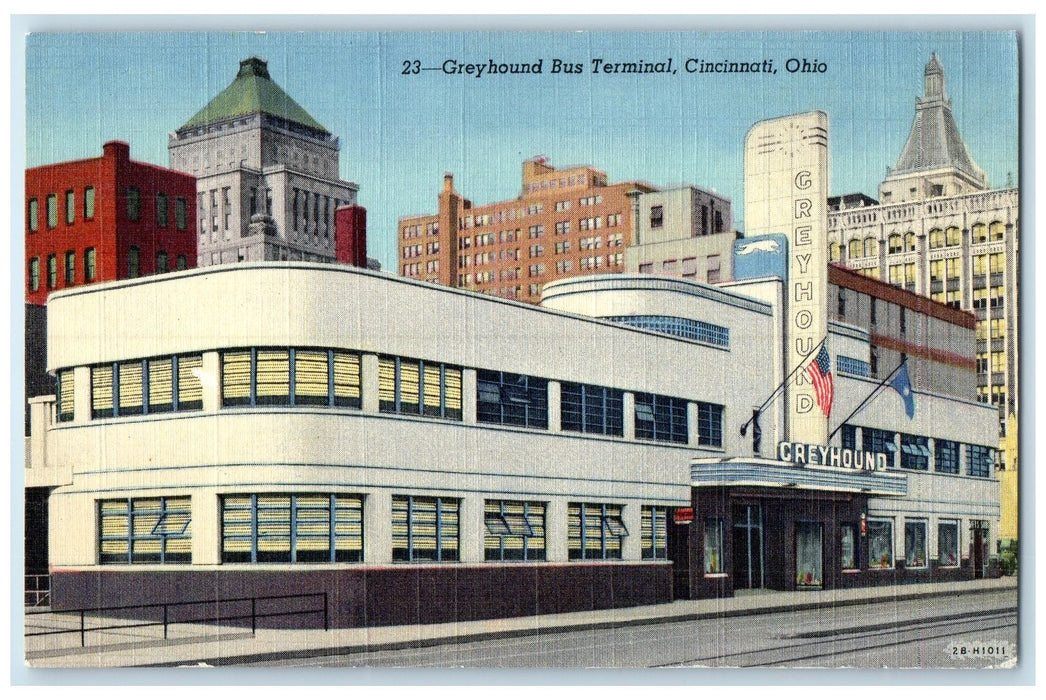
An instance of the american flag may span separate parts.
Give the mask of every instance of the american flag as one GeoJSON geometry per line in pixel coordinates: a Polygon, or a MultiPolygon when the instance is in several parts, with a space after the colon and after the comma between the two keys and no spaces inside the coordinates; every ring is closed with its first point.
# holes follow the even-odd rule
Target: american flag
{"type": "Polygon", "coordinates": [[[834,398],[834,392],[833,379],[831,371],[830,358],[827,348],[826,341],[815,359],[807,366],[806,371],[815,386],[817,404],[822,410],[825,416],[829,416],[834,398]]]}

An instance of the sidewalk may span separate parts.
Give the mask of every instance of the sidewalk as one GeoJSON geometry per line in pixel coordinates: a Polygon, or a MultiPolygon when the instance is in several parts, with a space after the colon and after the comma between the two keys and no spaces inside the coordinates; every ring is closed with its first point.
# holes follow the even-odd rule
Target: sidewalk
{"type": "MultiPolygon", "coordinates": [[[[515,618],[436,624],[344,629],[258,630],[255,636],[239,627],[207,625],[172,625],[167,641],[162,638],[162,627],[154,627],[87,633],[87,647],[81,647],[79,631],[58,635],[26,637],[26,664],[35,668],[69,668],[200,665],[228,665],[412,647],[566,631],[626,626],[867,603],[1010,589],[1017,589],[1015,576],[964,582],[886,586],[845,590],[742,593],[735,598],[679,601],[660,605],[515,618]]],[[[26,618],[33,629],[79,629],[79,618],[57,614],[26,618]]]]}

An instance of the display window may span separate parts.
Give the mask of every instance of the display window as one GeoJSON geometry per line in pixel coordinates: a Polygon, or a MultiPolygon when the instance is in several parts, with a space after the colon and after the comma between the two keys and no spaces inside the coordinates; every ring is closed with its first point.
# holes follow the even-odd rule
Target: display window
{"type": "Polygon", "coordinates": [[[920,520],[910,520],[905,522],[905,564],[907,568],[924,568],[928,565],[927,560],[927,549],[926,544],[927,536],[927,522],[920,520]]]}
{"type": "Polygon", "coordinates": [[[840,563],[842,571],[855,570],[859,570],[859,556],[857,530],[857,526],[853,524],[845,524],[841,526],[841,550],[840,563]]]}
{"type": "Polygon", "coordinates": [[[942,567],[957,567],[960,565],[959,526],[957,521],[948,521],[938,523],[938,565],[942,567]]]}
{"type": "Polygon", "coordinates": [[[893,524],[891,520],[876,520],[868,519],[867,524],[867,534],[870,569],[888,569],[893,567],[893,524]]]}
{"type": "Polygon", "coordinates": [[[797,584],[801,587],[820,587],[823,583],[823,551],[822,547],[823,527],[821,523],[809,522],[797,522],[796,527],[796,566],[797,584]]]}
{"type": "Polygon", "coordinates": [[[723,536],[723,520],[719,518],[706,518],[704,532],[704,555],[705,563],[704,570],[706,575],[717,575],[725,573],[724,563],[723,536]]]}

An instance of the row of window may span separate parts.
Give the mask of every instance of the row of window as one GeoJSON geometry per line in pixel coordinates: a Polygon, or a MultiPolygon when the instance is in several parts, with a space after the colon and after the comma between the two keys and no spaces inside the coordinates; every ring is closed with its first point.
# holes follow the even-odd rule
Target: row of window
{"type": "MultiPolygon", "coordinates": [[[[932,457],[935,473],[960,474],[960,442],[937,438],[931,450],[928,437],[864,427],[862,431],[861,449],[866,452],[885,453],[891,467],[896,464],[894,455],[898,452],[897,436],[899,435],[900,469],[928,471],[932,457]]],[[[990,447],[965,443],[965,450],[967,475],[988,478],[995,460],[995,450],[990,447]]],[[[857,449],[856,426],[844,425],[841,431],[841,444],[844,449],[857,449]]]]}
{"type": "Polygon", "coordinates": [[[869,363],[855,358],[851,358],[846,356],[837,355],[837,371],[857,376],[866,377],[871,377],[871,368],[869,363]]]}
{"type": "MultiPolygon", "coordinates": [[[[47,194],[45,200],[47,224],[48,230],[58,226],[58,203],[57,194],[47,194]]],[[[94,218],[95,212],[95,187],[88,186],[83,189],[83,207],[82,216],[84,220],[90,220],[94,218]]],[[[39,230],[39,199],[34,197],[28,199],[28,205],[27,218],[29,230],[33,232],[39,230]]],[[[66,190],[65,195],[65,224],[74,224],[76,212],[75,190],[66,190]]]]}
{"type": "MultiPolygon", "coordinates": [[[[946,229],[933,229],[928,232],[928,245],[931,250],[948,247],[956,247],[961,245],[961,230],[957,227],[950,227],[946,229]]],[[[971,229],[971,243],[979,243],[1003,240],[1005,235],[1005,225],[997,220],[989,225],[975,224],[971,229]]],[[[871,257],[878,255],[880,241],[875,237],[867,237],[863,239],[855,238],[850,240],[846,246],[848,258],[871,257]]],[[[886,241],[889,254],[916,251],[916,236],[914,232],[909,232],[903,235],[899,234],[891,234],[886,241]]],[[[829,252],[831,261],[838,261],[841,257],[842,243],[831,243],[829,252]]]]}
{"type": "MultiPolygon", "coordinates": [[[[83,257],[83,277],[85,282],[94,282],[97,278],[96,250],[92,247],[84,250],[83,257]]],[[[28,291],[33,292],[39,291],[41,279],[40,257],[32,257],[29,262],[28,279],[28,291]]],[[[66,285],[76,284],[76,252],[69,250],[64,255],[64,277],[66,285]]],[[[58,268],[57,255],[53,253],[48,255],[46,259],[47,271],[47,289],[54,289],[58,287],[58,268]]]]}
{"type": "MultiPolygon", "coordinates": [[[[363,496],[356,494],[309,494],[227,494],[220,498],[221,558],[222,563],[342,563],[363,561],[363,496]]],[[[191,502],[188,496],[103,500],[98,503],[99,562],[103,564],[134,563],[191,563],[191,502]]],[[[392,560],[399,562],[460,562],[460,498],[393,495],[391,516],[392,560]]],[[[546,502],[486,500],[484,507],[484,557],[486,561],[546,561],[546,502]]],[[[616,504],[568,503],[567,516],[568,557],[572,560],[622,559],[623,539],[630,535],[621,518],[622,507],[616,504]]],[[[641,510],[640,546],[642,559],[667,559],[667,507],[643,506],[641,510]]]]}
{"type": "Polygon", "coordinates": [[[722,347],[729,347],[729,328],[702,321],[680,317],[657,315],[600,316],[604,320],[654,331],[711,344],[722,347]]]}
{"type": "MultiPolygon", "coordinates": [[[[83,254],[83,280],[89,283],[97,280],[97,257],[95,248],[86,248],[83,254]]],[[[76,275],[77,267],[75,251],[70,250],[64,253],[64,286],[76,285],[76,275]]],[[[46,257],[47,289],[54,289],[58,287],[58,256],[53,253],[46,257]]],[[[137,246],[129,246],[127,278],[137,278],[141,275],[140,250],[137,246]]],[[[29,260],[28,286],[30,293],[40,290],[40,257],[34,257],[29,260]]],[[[156,258],[155,272],[165,273],[170,271],[170,255],[165,251],[158,251],[156,258]]],[[[184,271],[188,266],[187,255],[180,254],[176,256],[175,269],[184,271]]]]}
{"type": "MultiPolygon", "coordinates": [[[[139,221],[141,217],[142,194],[138,187],[128,187],[126,194],[127,216],[130,221],[139,221]]],[[[156,226],[163,228],[168,227],[170,212],[170,197],[164,193],[156,193],[155,200],[156,226]]],[[[84,221],[90,221],[95,217],[96,193],[94,186],[88,186],[83,189],[81,214],[84,221]]],[[[187,230],[188,202],[186,197],[176,197],[174,203],[174,217],[177,230],[187,230]]],[[[58,226],[58,194],[47,194],[45,200],[47,229],[52,229],[58,226]]],[[[67,190],[64,194],[64,221],[68,226],[75,222],[77,210],[75,190],[67,190]]],[[[29,231],[34,232],[39,230],[39,199],[29,197],[27,217],[29,231]]]]}
{"type": "MultiPolygon", "coordinates": [[[[796,522],[799,585],[822,585],[821,524],[796,522]],[[810,539],[811,551],[804,553],[803,542],[806,531],[815,536],[810,539]],[[804,554],[810,563],[804,565],[804,554]]],[[[869,569],[894,569],[893,520],[869,518],[866,522],[866,533],[869,569]]],[[[704,521],[704,574],[715,575],[725,574],[724,523],[723,518],[709,517],[704,521]]],[[[904,556],[906,569],[928,568],[929,564],[927,541],[928,522],[924,519],[904,519],[905,545],[904,556]]],[[[936,557],[937,564],[942,567],[957,567],[962,563],[959,545],[959,523],[955,521],[938,522],[938,549],[936,557]]],[[[862,540],[858,524],[847,523],[840,525],[840,570],[855,571],[860,569],[860,548],[862,540]]]]}
{"type": "MultiPolygon", "coordinates": [[[[894,551],[893,520],[868,519],[867,524],[868,556],[868,565],[870,569],[892,569],[894,565],[894,551]]],[[[929,553],[927,543],[928,521],[920,519],[904,519],[904,556],[906,568],[911,569],[925,568],[929,566],[929,553]]],[[[938,550],[936,558],[937,564],[942,567],[954,567],[961,565],[961,555],[959,547],[959,523],[954,521],[938,522],[938,550]]],[[[855,546],[853,561],[857,561],[855,546]]]]}
{"type": "MultiPolygon", "coordinates": [[[[182,355],[178,356],[110,363],[93,366],[91,370],[91,414],[94,419],[122,416],[198,410],[202,409],[201,355],[182,355]]],[[[64,370],[58,373],[58,387],[59,421],[70,421],[73,417],[74,374],[72,370],[64,370]]]]}
{"type": "Polygon", "coordinates": [[[421,224],[408,225],[403,226],[401,234],[403,239],[414,238],[424,235],[437,235],[439,231],[439,226],[437,221],[432,221],[425,224],[424,229],[421,224]]]}
{"type": "MultiPolygon", "coordinates": [[[[312,232],[318,234],[322,226],[322,234],[326,239],[333,230],[332,221],[332,215],[342,204],[340,199],[293,187],[292,200],[292,227],[293,231],[299,231],[299,226],[306,233],[312,232]]],[[[267,212],[271,217],[272,199],[271,190],[266,189],[266,204],[267,212]]],[[[253,203],[251,209],[251,215],[255,213],[253,203]]],[[[254,191],[252,187],[252,198],[254,191]]]]}
{"type": "MultiPolygon", "coordinates": [[[[655,262],[641,262],[638,267],[638,271],[643,274],[661,274],[671,276],[680,276],[685,279],[696,279],[698,272],[698,263],[696,257],[685,257],[680,260],[672,259],[661,261],[659,270],[655,269],[655,262]]],[[[715,283],[720,281],[722,268],[721,257],[718,253],[706,256],[706,282],[715,283]]]]}
{"type": "MultiPolygon", "coordinates": [[[[533,193],[552,189],[579,186],[585,185],[588,180],[585,174],[578,174],[576,175],[567,176],[528,183],[525,188],[527,193],[533,193]]],[[[590,186],[606,186],[605,179],[598,176],[593,176],[589,182],[590,186]]]]}
{"type": "MultiPolygon", "coordinates": [[[[221,406],[319,406],[361,408],[361,356],[358,352],[310,348],[253,348],[221,352],[221,406]]],[[[91,368],[91,413],[93,419],[202,409],[201,354],[99,364],[91,368]]],[[[462,421],[462,368],[452,365],[409,358],[381,355],[378,359],[378,411],[462,421]]],[[[476,410],[478,422],[546,430],[549,424],[548,379],[526,375],[477,369],[476,410]]],[[[561,430],[623,437],[623,390],[594,385],[561,382],[561,430]]],[[[687,414],[688,400],[649,393],[635,393],[635,437],[687,445],[689,438],[687,414]]],[[[697,401],[699,445],[722,447],[723,406],[697,401]]],[[[59,421],[73,420],[75,391],[72,369],[58,371],[59,421]]]]}
{"type": "Polygon", "coordinates": [[[361,408],[360,354],[326,349],[252,349],[222,352],[222,405],[227,407],[244,406],[329,406],[361,408]]]}

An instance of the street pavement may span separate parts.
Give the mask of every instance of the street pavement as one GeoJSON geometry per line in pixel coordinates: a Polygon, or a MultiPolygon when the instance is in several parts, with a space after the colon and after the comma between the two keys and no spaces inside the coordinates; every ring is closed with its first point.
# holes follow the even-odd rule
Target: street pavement
{"type": "MultiPolygon", "coordinates": [[[[233,626],[182,624],[171,626],[166,641],[159,626],[86,633],[85,646],[80,647],[79,617],[59,614],[26,616],[27,632],[60,629],[76,630],[65,634],[24,637],[26,665],[35,668],[106,668],[148,666],[227,666],[272,663],[364,652],[402,649],[561,632],[697,620],[870,603],[911,600],[1013,589],[1018,586],[1015,576],[964,582],[884,586],[843,590],[741,593],[734,598],[678,601],[659,605],[514,618],[437,624],[338,629],[258,629],[256,634],[233,626]]],[[[103,626],[106,621],[95,618],[92,626],[103,626]]]]}

